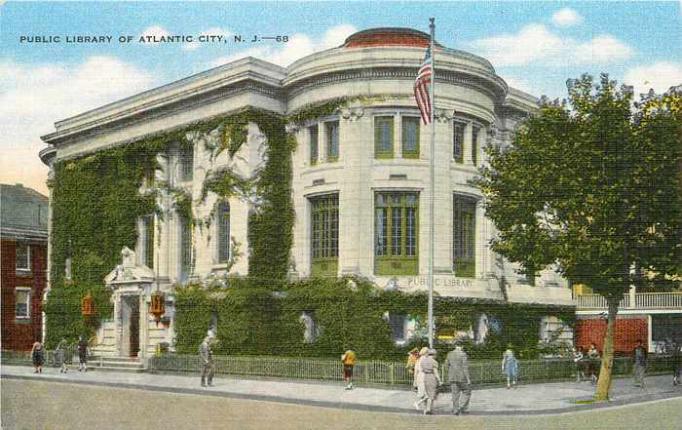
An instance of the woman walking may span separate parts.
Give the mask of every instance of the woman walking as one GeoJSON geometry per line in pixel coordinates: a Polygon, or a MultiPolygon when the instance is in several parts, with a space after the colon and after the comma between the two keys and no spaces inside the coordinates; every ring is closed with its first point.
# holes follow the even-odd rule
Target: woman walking
{"type": "Polygon", "coordinates": [[[419,364],[423,380],[424,393],[426,400],[426,406],[424,410],[425,415],[432,413],[432,406],[437,397],[437,388],[441,383],[438,366],[438,362],[435,360],[436,352],[434,349],[429,349],[428,354],[420,359],[419,364]]]}
{"type": "Polygon", "coordinates": [[[66,351],[67,343],[66,339],[62,338],[55,350],[55,361],[58,367],[60,367],[60,373],[66,373],[68,369],[66,363],[66,351]]]}
{"type": "Polygon", "coordinates": [[[424,383],[423,373],[421,369],[421,359],[427,356],[429,351],[429,347],[423,347],[418,353],[418,357],[415,363],[415,367],[413,385],[416,389],[417,395],[417,399],[414,404],[414,405],[417,410],[421,410],[421,404],[426,402],[427,398],[426,397],[424,383]]]}
{"type": "Polygon", "coordinates": [[[33,364],[35,369],[33,373],[42,373],[42,369],[44,362],[44,348],[42,344],[39,340],[36,340],[32,347],[31,355],[33,364]]]}
{"type": "Polygon", "coordinates": [[[589,371],[588,371],[592,385],[596,385],[598,378],[598,370],[601,363],[601,356],[594,343],[592,343],[587,353],[587,355],[589,366],[589,371]]]}
{"type": "Polygon", "coordinates": [[[507,389],[510,389],[512,385],[515,387],[517,383],[518,371],[518,361],[514,355],[510,345],[509,344],[507,350],[503,353],[502,370],[506,376],[507,382],[507,389]]]}

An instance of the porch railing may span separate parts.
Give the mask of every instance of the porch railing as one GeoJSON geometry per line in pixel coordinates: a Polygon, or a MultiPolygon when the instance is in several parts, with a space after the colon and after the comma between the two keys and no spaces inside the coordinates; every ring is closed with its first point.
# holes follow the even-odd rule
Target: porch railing
{"type": "MultiPolygon", "coordinates": [[[[656,292],[648,293],[634,293],[634,304],[631,299],[632,295],[625,294],[619,304],[619,308],[656,309],[682,309],[682,292],[656,292]]],[[[578,309],[607,309],[606,299],[600,295],[596,294],[577,295],[574,300],[578,309]]]]}
{"type": "Polygon", "coordinates": [[[664,292],[654,292],[650,293],[636,293],[636,308],[673,308],[682,309],[682,293],[664,292]]]}

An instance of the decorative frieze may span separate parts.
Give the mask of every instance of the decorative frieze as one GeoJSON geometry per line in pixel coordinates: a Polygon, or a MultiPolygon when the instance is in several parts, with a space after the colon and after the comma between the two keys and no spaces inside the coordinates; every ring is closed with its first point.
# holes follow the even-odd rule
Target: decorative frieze
{"type": "Polygon", "coordinates": [[[361,107],[344,107],[340,109],[341,117],[349,121],[356,121],[364,115],[364,109],[361,107]]]}

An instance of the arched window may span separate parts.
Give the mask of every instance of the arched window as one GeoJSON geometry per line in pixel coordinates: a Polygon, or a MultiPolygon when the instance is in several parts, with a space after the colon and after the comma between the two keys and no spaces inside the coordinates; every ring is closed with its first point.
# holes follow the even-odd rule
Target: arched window
{"type": "Polygon", "coordinates": [[[218,206],[216,213],[217,228],[218,230],[217,234],[218,258],[218,263],[224,263],[228,261],[230,257],[230,207],[228,202],[221,202],[218,206]]]}

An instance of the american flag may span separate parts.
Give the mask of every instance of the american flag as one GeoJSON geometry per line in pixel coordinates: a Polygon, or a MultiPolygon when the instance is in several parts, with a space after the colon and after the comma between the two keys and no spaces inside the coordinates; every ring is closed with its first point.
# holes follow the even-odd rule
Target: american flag
{"type": "Polygon", "coordinates": [[[429,46],[426,52],[425,58],[419,69],[414,85],[414,94],[424,124],[431,124],[431,113],[432,107],[429,93],[429,89],[431,82],[433,70],[431,51],[429,46]]]}

